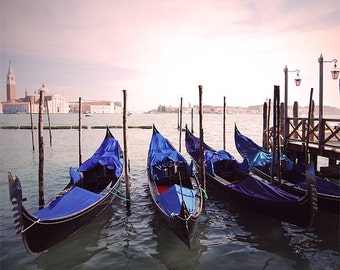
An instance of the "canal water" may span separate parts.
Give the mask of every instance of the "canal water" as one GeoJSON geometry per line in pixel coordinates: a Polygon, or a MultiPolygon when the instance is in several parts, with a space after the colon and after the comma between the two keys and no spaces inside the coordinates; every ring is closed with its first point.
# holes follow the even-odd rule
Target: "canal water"
{"type": "MultiPolygon", "coordinates": [[[[152,129],[128,129],[128,151],[131,168],[130,176],[131,184],[131,215],[127,216],[125,200],[116,199],[109,208],[99,218],[76,234],[38,256],[32,256],[26,252],[20,236],[15,233],[12,208],[9,200],[7,180],[7,170],[17,174],[22,183],[23,193],[27,200],[26,205],[29,210],[34,211],[38,209],[38,151],[37,130],[34,135],[36,151],[32,152],[31,131],[23,129],[0,129],[0,269],[15,269],[26,270],[47,269],[215,269],[340,269],[339,254],[339,217],[320,211],[313,227],[309,229],[300,228],[250,211],[245,207],[241,207],[221,194],[208,193],[209,198],[206,203],[204,213],[201,218],[192,249],[188,249],[172,232],[158,216],[148,194],[146,166],[147,155],[152,129]]],[[[74,129],[52,130],[52,146],[50,146],[48,130],[44,130],[45,160],[45,201],[53,197],[68,181],[68,166],[78,167],[78,131],[74,129]]],[[[227,116],[226,138],[227,150],[240,160],[234,146],[233,129],[236,122],[241,132],[261,144],[262,114],[232,114],[227,116]]],[[[134,114],[128,117],[128,125],[139,126],[155,124],[160,132],[179,149],[179,134],[176,114],[134,114]]],[[[222,115],[216,114],[203,115],[204,135],[205,141],[216,149],[222,149],[223,131],[222,115]]],[[[83,160],[91,156],[105,136],[105,130],[87,128],[82,132],[82,152],[83,160]]],[[[102,125],[122,126],[122,115],[93,115],[89,117],[83,117],[83,125],[89,126],[102,125]]],[[[13,125],[30,125],[29,115],[0,115],[0,126],[13,125]]],[[[78,125],[78,115],[72,114],[51,115],[51,125],[78,125]]],[[[110,130],[123,146],[123,130],[118,128],[110,130]]],[[[183,123],[191,125],[191,115],[183,114],[183,123]]],[[[198,116],[194,115],[194,133],[198,135],[198,116]]],[[[182,133],[181,150],[188,159],[184,143],[184,133],[182,133]]],[[[37,114],[33,120],[37,125],[37,114]]],[[[125,191],[124,184],[121,191],[125,191]]]]}

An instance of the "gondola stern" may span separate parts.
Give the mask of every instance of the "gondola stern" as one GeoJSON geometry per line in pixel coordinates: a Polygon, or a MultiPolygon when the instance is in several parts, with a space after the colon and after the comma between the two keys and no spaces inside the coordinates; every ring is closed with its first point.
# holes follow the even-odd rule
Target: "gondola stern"
{"type": "Polygon", "coordinates": [[[191,214],[190,214],[184,201],[184,199],[182,202],[180,215],[179,215],[181,219],[185,222],[185,228],[182,240],[186,246],[190,249],[191,249],[191,245],[195,231],[190,225],[189,227],[189,221],[191,217],[191,214]]]}
{"type": "Polygon", "coordinates": [[[310,205],[310,216],[311,214],[310,222],[308,226],[310,228],[313,224],[314,218],[318,211],[318,201],[317,197],[316,180],[315,171],[313,162],[311,162],[307,164],[305,171],[306,175],[307,189],[307,195],[309,199],[310,205]]]}
{"type": "Polygon", "coordinates": [[[160,133],[159,132],[154,123],[153,123],[152,127],[153,133],[153,135],[156,134],[160,133]]]}
{"type": "Polygon", "coordinates": [[[106,132],[105,139],[110,138],[114,138],[114,137],[110,130],[108,125],[106,125],[106,132]]]}

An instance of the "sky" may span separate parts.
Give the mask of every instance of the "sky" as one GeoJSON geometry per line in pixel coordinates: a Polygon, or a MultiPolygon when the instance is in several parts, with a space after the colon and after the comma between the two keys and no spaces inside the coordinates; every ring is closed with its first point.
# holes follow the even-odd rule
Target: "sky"
{"type": "MultiPolygon", "coordinates": [[[[310,89],[314,88],[313,97],[317,106],[319,102],[319,58],[322,53],[324,60],[338,59],[340,68],[340,0],[260,0],[254,1],[246,0],[83,0],[0,0],[0,77],[0,101],[6,101],[6,77],[10,60],[16,77],[17,97],[24,97],[26,91],[31,94],[45,84],[51,94],[56,93],[65,95],[67,101],[77,101],[80,96],[84,100],[102,100],[123,101],[123,90],[127,91],[127,107],[129,111],[147,111],[162,105],[177,107],[183,97],[183,107],[199,103],[199,85],[203,86],[202,105],[222,106],[225,96],[227,106],[246,106],[263,104],[268,98],[273,99],[274,85],[280,85],[281,100],[284,100],[284,69],[286,65],[289,71],[300,70],[301,86],[296,88],[294,81],[296,72],[288,72],[288,104],[298,101],[301,106],[308,106],[310,89]]],[[[340,108],[340,97],[339,80],[332,80],[330,71],[334,64],[325,62],[323,104],[340,108]]]]}

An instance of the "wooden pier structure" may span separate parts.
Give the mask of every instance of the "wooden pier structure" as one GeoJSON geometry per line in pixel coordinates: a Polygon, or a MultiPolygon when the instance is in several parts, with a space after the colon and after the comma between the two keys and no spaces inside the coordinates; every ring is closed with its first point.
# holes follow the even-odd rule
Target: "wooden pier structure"
{"type": "MultiPolygon", "coordinates": [[[[310,160],[314,162],[316,171],[319,166],[318,161],[318,157],[323,157],[328,159],[328,165],[320,168],[318,172],[320,175],[340,181],[340,118],[332,118],[314,117],[314,101],[312,108],[312,116],[308,124],[308,117],[298,117],[298,103],[295,101],[293,108],[293,117],[284,116],[288,114],[280,114],[279,126],[280,134],[280,140],[282,152],[286,154],[290,159],[296,162],[305,162],[306,152],[308,150],[310,158],[310,160]],[[307,137],[309,133],[308,149],[307,149],[307,137]]],[[[274,128],[269,126],[270,110],[270,101],[269,104],[265,103],[263,111],[263,147],[268,150],[272,149],[274,128]]],[[[280,103],[280,110],[284,111],[284,104],[280,103]]]]}

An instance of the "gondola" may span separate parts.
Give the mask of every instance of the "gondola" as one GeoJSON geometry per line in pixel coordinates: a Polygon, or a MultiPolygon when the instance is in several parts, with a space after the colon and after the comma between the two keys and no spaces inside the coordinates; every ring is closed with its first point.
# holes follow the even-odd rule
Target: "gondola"
{"type": "Polygon", "coordinates": [[[173,146],[153,125],[153,132],[150,143],[148,153],[147,166],[149,190],[152,201],[161,217],[164,219],[172,231],[190,248],[203,208],[203,197],[201,188],[198,180],[193,172],[193,164],[188,164],[186,160],[182,154],[176,150],[173,146]]]}
{"type": "Polygon", "coordinates": [[[59,193],[46,205],[41,209],[35,212],[31,213],[25,208],[21,184],[17,176],[8,171],[8,176],[10,199],[14,206],[13,210],[18,234],[21,234],[26,249],[33,254],[38,254],[58,243],[76,232],[88,224],[101,214],[104,210],[113,200],[118,190],[121,180],[123,168],[123,164],[121,161],[121,149],[119,144],[107,127],[105,138],[92,157],[87,160],[76,170],[71,167],[69,168],[70,178],[69,182],[63,190],[59,193]]]}
{"type": "MultiPolygon", "coordinates": [[[[235,124],[235,142],[236,148],[242,157],[248,160],[252,172],[267,180],[271,180],[271,170],[272,154],[257,144],[248,137],[242,134],[235,124]]],[[[306,180],[306,176],[304,170],[304,164],[296,164],[283,154],[281,157],[281,181],[278,183],[280,188],[296,195],[300,196],[305,193],[307,189],[306,180]]],[[[340,213],[340,185],[321,177],[316,176],[316,192],[319,209],[328,212],[339,215],[340,213]]]]}
{"type": "MultiPolygon", "coordinates": [[[[235,201],[241,204],[247,209],[261,213],[280,220],[303,227],[307,227],[311,225],[317,208],[315,204],[312,204],[314,183],[310,182],[310,187],[304,196],[296,196],[282,190],[268,182],[263,181],[248,171],[249,167],[246,159],[242,162],[238,162],[230,153],[224,150],[217,151],[205,143],[203,145],[206,182],[207,186],[226,194],[228,199],[235,201]]],[[[186,126],[185,141],[186,150],[194,161],[198,169],[200,169],[200,139],[194,136],[186,126]]]]}

